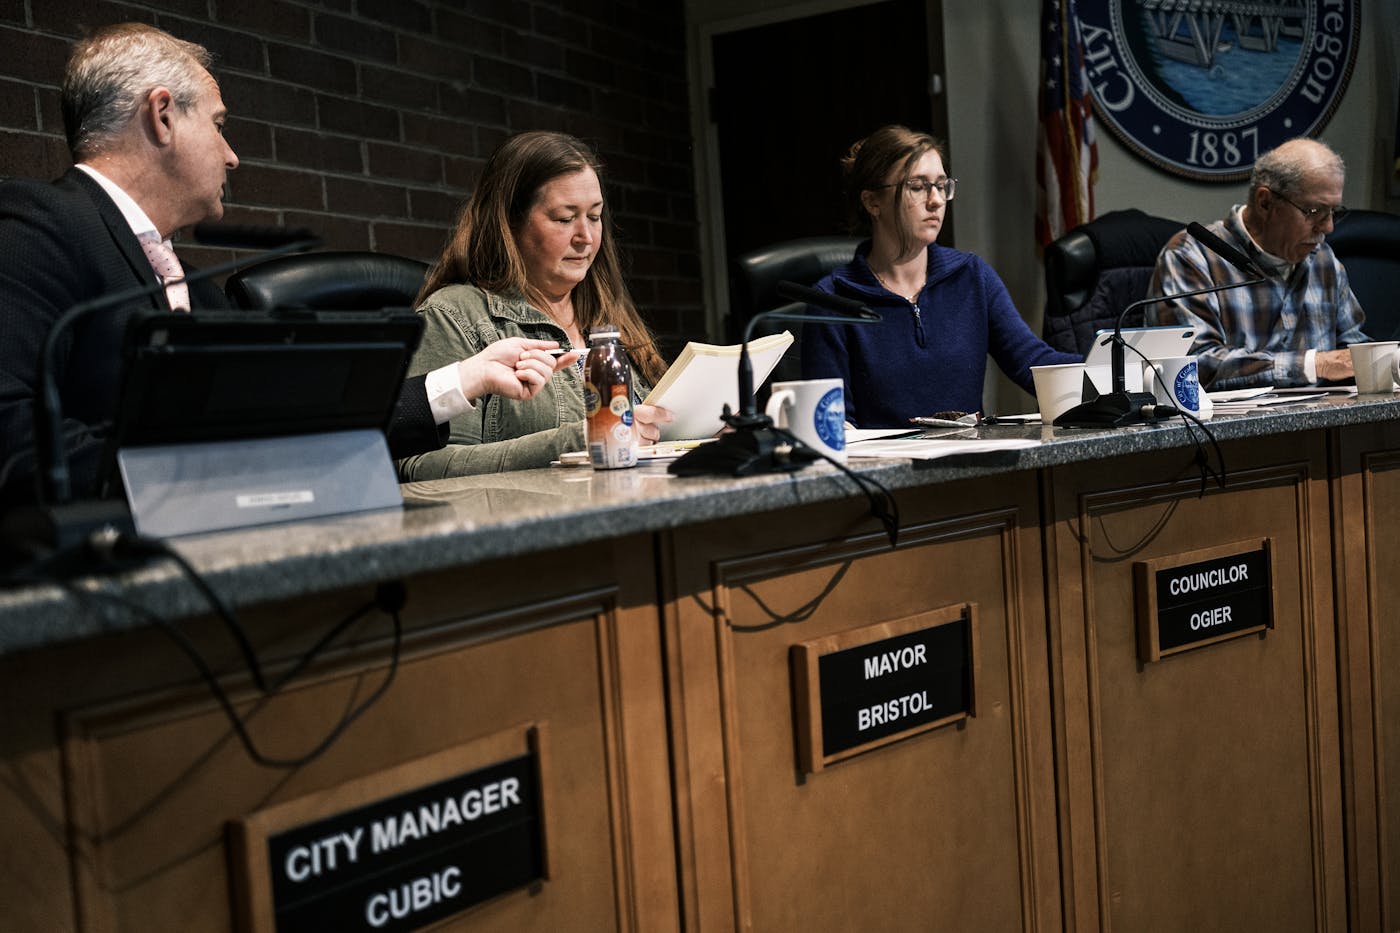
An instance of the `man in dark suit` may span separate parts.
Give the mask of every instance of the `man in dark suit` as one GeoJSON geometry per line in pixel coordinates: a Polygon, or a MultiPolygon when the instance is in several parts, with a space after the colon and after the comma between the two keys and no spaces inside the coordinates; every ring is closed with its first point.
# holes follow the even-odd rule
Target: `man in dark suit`
{"type": "MultiPolygon", "coordinates": [[[[13,181],[0,185],[0,503],[33,499],[34,402],[38,356],[56,320],[77,303],[143,285],[157,288],[150,297],[118,309],[101,311],[75,324],[59,343],[54,373],[65,417],[63,431],[77,496],[96,492],[104,428],[116,411],[122,331],[134,307],[178,310],[226,308],[222,292],[208,279],[187,284],[168,238],[180,228],[222,217],[225,174],[238,166],[238,158],[222,135],[226,112],[206,50],[143,24],[129,23],[106,28],[76,43],[65,71],[62,94],[65,128],[76,165],[56,182],[13,181]]],[[[528,398],[560,367],[577,358],[553,359],[543,351],[554,344],[537,341],[503,341],[473,358],[405,383],[388,433],[392,456],[400,457],[440,447],[446,439],[446,421],[486,393],[528,398]]]]}

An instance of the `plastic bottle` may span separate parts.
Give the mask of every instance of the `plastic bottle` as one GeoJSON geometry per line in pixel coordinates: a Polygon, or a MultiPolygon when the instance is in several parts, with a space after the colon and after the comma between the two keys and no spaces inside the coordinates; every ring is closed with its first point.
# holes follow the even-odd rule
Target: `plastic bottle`
{"type": "Polygon", "coordinates": [[[626,354],[619,342],[621,334],[615,327],[604,325],[590,332],[590,349],[584,367],[584,396],[586,415],[586,440],[591,465],[596,470],[635,467],[638,461],[639,434],[634,421],[631,370],[626,354]]]}

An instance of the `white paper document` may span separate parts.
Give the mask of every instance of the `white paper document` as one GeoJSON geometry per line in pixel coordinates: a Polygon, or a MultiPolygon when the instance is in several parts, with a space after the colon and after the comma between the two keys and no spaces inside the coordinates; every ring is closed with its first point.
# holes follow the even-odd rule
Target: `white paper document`
{"type": "Polygon", "coordinates": [[[906,437],[893,439],[861,441],[847,446],[848,457],[895,458],[930,460],[956,455],[1021,449],[1039,446],[1042,441],[1030,439],[960,439],[955,437],[935,438],[906,437]]]}
{"type": "MultiPolygon", "coordinates": [[[[662,426],[661,442],[710,438],[722,428],[721,411],[726,402],[733,411],[739,409],[738,388],[738,363],[741,345],[723,346],[690,342],[644,400],[645,404],[665,407],[673,413],[674,420],[662,426]]],[[[752,340],[748,346],[753,375],[753,387],[756,391],[768,377],[794,339],[789,331],[752,340]]]]}

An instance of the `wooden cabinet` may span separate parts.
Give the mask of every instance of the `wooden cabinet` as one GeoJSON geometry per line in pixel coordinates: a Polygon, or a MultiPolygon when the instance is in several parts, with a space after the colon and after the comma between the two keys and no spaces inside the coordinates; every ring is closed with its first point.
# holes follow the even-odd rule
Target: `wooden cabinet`
{"type": "MultiPolygon", "coordinates": [[[[229,881],[241,871],[226,842],[228,823],[432,756],[453,751],[466,771],[526,752],[527,735],[538,741],[548,879],[473,908],[445,929],[665,931],[678,928],[660,634],[653,571],[638,555],[652,550],[649,536],[409,579],[402,643],[392,686],[319,757],[292,770],[257,766],[240,745],[208,690],[161,634],[151,630],[13,658],[0,671],[7,728],[2,741],[6,780],[0,787],[8,864],[1,886],[7,930],[229,930],[239,909],[229,881]]],[[[388,676],[395,645],[388,616],[372,611],[312,668],[268,701],[256,698],[223,631],[209,619],[185,626],[209,657],[264,754],[293,758],[312,748],[388,676]]],[[[274,677],[317,636],[367,600],[370,591],[329,594],[246,614],[258,653],[274,677]]]]}
{"type": "Polygon", "coordinates": [[[1393,675],[1400,660],[1400,631],[1396,624],[1400,596],[1400,425],[1380,424],[1339,430],[1336,448],[1335,515],[1338,622],[1343,733],[1343,765],[1347,795],[1348,865],[1353,930],[1393,930],[1400,926],[1400,678],[1393,675]]]}
{"type": "Polygon", "coordinates": [[[1067,929],[1112,931],[1340,931],[1346,927],[1327,450],[1324,435],[1316,434],[1225,444],[1227,487],[1202,489],[1188,453],[1180,451],[1049,471],[1046,478],[1050,637],[1067,929]],[[1134,564],[1213,545],[1270,541],[1276,617],[1265,633],[1217,641],[1146,664],[1138,640],[1134,564]]]}
{"type": "Polygon", "coordinates": [[[895,550],[863,511],[864,501],[803,508],[676,531],[664,551],[667,667],[671,695],[685,929],[703,930],[906,931],[912,929],[975,931],[1050,930],[1059,928],[1059,898],[1036,488],[1032,474],[899,493],[904,527],[895,550]],[[926,731],[809,772],[800,763],[792,646],[880,623],[897,623],[966,603],[976,607],[975,715],[958,724],[926,731]]]}

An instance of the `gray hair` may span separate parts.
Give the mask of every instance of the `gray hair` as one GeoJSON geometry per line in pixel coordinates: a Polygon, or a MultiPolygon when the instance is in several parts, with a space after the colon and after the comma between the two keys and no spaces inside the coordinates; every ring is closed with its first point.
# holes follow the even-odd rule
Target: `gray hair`
{"type": "Polygon", "coordinates": [[[1302,194],[1307,176],[1320,166],[1344,177],[1345,167],[1341,155],[1321,141],[1298,138],[1284,143],[1261,156],[1254,164],[1249,183],[1251,193],[1262,186],[1289,196],[1302,194]]]}
{"type": "Polygon", "coordinates": [[[107,148],[135,116],[151,89],[164,86],[171,92],[175,104],[182,112],[192,108],[202,89],[202,80],[213,59],[209,52],[199,45],[181,40],[144,23],[125,23],[106,27],[75,43],[64,73],[61,100],[67,143],[76,161],[107,148]]]}

